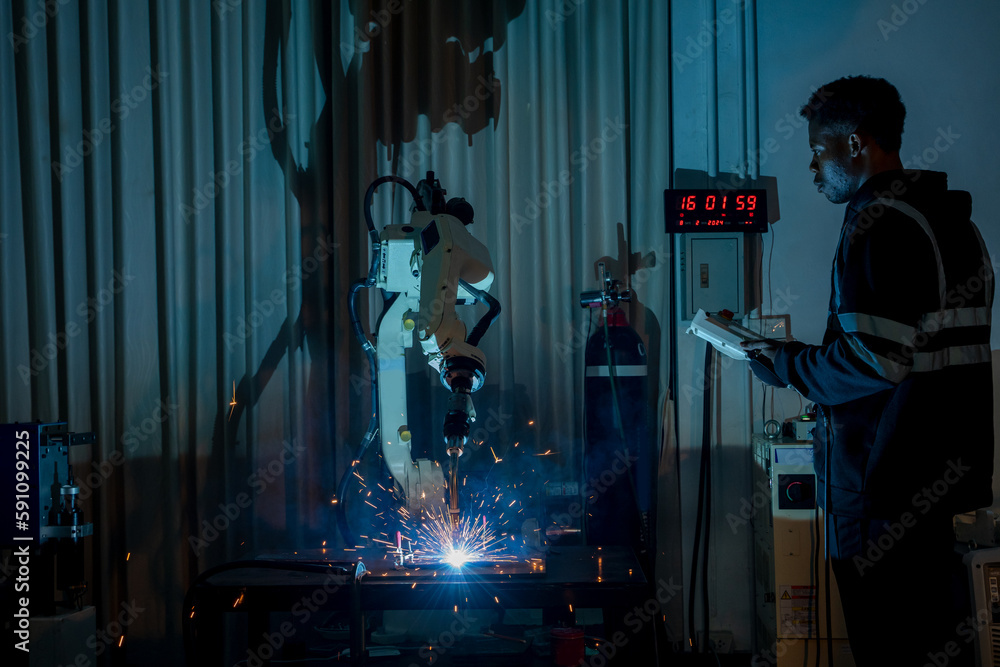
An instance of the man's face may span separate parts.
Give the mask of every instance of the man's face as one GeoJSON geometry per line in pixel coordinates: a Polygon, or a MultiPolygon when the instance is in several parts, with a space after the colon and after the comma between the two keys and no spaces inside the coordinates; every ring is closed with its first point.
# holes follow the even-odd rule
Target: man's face
{"type": "Polygon", "coordinates": [[[809,168],[815,175],[814,183],[823,194],[833,203],[839,204],[848,202],[856,191],[859,185],[855,167],[851,153],[850,136],[841,130],[820,125],[813,120],[809,124],[809,140],[812,157],[809,168]]]}

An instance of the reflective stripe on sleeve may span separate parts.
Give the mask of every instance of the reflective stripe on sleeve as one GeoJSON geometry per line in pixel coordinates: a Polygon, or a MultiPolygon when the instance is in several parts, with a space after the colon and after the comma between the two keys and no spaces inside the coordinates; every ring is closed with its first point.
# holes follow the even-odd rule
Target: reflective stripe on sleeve
{"type": "Polygon", "coordinates": [[[882,377],[894,383],[899,383],[910,373],[910,365],[908,361],[901,358],[896,361],[870,351],[855,335],[845,335],[849,347],[856,357],[871,367],[882,377]]]}
{"type": "Polygon", "coordinates": [[[895,343],[910,344],[916,332],[916,328],[891,319],[863,313],[839,313],[837,316],[844,333],[861,333],[885,339],[895,343]]]}

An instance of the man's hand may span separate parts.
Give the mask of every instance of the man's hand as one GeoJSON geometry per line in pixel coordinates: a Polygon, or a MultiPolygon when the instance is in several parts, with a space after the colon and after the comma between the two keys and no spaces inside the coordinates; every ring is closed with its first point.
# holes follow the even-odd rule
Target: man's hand
{"type": "Polygon", "coordinates": [[[781,344],[771,340],[760,340],[758,341],[741,342],[741,348],[747,351],[749,358],[754,359],[760,356],[765,356],[770,362],[774,360],[776,351],[781,344]]]}
{"type": "Polygon", "coordinates": [[[765,339],[745,342],[741,343],[741,348],[746,351],[748,357],[750,369],[757,378],[766,384],[778,387],[784,387],[789,386],[787,381],[778,376],[773,365],[776,351],[784,343],[776,341],[765,339]]]}

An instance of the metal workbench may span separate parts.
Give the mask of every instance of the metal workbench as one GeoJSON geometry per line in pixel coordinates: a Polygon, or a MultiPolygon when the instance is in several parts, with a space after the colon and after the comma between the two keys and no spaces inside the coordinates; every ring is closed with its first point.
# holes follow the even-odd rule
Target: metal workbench
{"type": "Polygon", "coordinates": [[[244,640],[247,648],[238,652],[250,667],[278,656],[282,641],[313,621],[312,614],[322,611],[350,612],[350,664],[365,664],[366,613],[390,610],[471,609],[544,609],[547,622],[574,625],[576,609],[602,608],[606,639],[616,638],[615,659],[607,664],[646,664],[635,659],[652,654],[654,623],[648,614],[659,594],[648,583],[632,550],[626,547],[596,547],[576,546],[554,548],[540,557],[509,563],[466,566],[458,570],[442,566],[416,566],[399,568],[386,550],[321,550],[283,554],[264,554],[253,560],[228,564],[202,574],[188,592],[185,607],[185,641],[189,665],[223,665],[225,643],[244,640]],[[222,617],[232,613],[247,614],[247,635],[228,636],[222,617]],[[285,613],[286,621],[272,626],[272,614],[285,613]]]}

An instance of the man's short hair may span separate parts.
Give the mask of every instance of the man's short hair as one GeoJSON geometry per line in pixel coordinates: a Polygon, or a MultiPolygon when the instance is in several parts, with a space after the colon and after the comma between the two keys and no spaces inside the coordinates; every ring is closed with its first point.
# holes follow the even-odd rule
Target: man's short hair
{"type": "Polygon", "coordinates": [[[800,114],[808,121],[816,121],[819,125],[842,131],[847,135],[856,131],[870,135],[883,150],[896,153],[900,148],[905,116],[905,107],[896,88],[885,79],[866,76],[852,76],[839,79],[824,85],[813,93],[806,104],[801,107],[800,114]]]}

